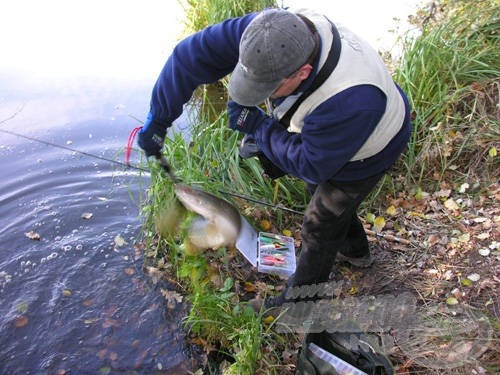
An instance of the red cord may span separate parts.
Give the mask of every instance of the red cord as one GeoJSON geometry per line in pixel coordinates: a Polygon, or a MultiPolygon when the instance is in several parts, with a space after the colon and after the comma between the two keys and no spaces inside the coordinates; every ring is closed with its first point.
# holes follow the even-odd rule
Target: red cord
{"type": "Polygon", "coordinates": [[[125,162],[128,167],[130,165],[129,160],[130,160],[130,156],[133,145],[136,135],[143,127],[141,126],[134,128],[131,132],[129,136],[127,146],[125,152],[125,162]]]}

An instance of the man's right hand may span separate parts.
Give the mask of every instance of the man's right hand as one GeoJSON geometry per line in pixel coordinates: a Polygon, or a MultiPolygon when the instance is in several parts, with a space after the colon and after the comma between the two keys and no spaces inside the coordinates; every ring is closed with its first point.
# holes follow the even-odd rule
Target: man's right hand
{"type": "Polygon", "coordinates": [[[139,131],[138,136],[138,144],[145,152],[147,157],[152,156],[161,156],[161,150],[163,146],[166,133],[166,126],[165,126],[152,118],[151,114],[149,114],[143,128],[139,131]]]}

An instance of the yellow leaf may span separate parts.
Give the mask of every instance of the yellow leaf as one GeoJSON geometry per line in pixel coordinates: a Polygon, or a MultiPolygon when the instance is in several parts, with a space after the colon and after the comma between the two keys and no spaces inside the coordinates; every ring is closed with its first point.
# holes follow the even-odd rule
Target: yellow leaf
{"type": "Polygon", "coordinates": [[[275,319],[273,316],[269,315],[267,316],[263,319],[263,322],[267,324],[271,324],[275,319]]]}
{"type": "Polygon", "coordinates": [[[394,216],[396,213],[396,208],[392,205],[387,208],[386,213],[390,216],[394,216]]]}
{"type": "Polygon", "coordinates": [[[290,237],[292,236],[292,232],[290,230],[286,229],[282,231],[283,235],[290,237]]]}
{"type": "Polygon", "coordinates": [[[497,151],[496,147],[492,147],[488,150],[490,151],[488,152],[490,157],[492,158],[497,156],[497,151]]]}
{"type": "Polygon", "coordinates": [[[373,229],[377,232],[381,231],[385,226],[386,222],[384,218],[385,217],[379,216],[375,218],[373,225],[374,225],[373,229]]]}
{"type": "Polygon", "coordinates": [[[461,284],[464,286],[468,287],[472,286],[473,283],[472,282],[470,279],[464,278],[465,279],[461,279],[461,284]]]}
{"type": "Polygon", "coordinates": [[[450,297],[446,299],[446,303],[449,305],[454,305],[458,304],[458,300],[454,297],[450,297]]]}
{"type": "Polygon", "coordinates": [[[260,225],[262,229],[262,230],[266,231],[270,229],[271,227],[271,223],[267,220],[261,220],[260,225]]]}
{"type": "Polygon", "coordinates": [[[348,294],[351,295],[356,295],[358,292],[359,291],[357,286],[353,286],[348,290],[348,294]]]}

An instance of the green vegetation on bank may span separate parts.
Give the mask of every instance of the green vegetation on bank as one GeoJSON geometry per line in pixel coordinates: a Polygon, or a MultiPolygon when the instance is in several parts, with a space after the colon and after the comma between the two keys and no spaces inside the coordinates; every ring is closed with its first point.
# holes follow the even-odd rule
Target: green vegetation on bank
{"type": "Polygon", "coordinates": [[[493,0],[473,1],[443,1],[433,9],[433,14],[425,20],[421,36],[404,44],[404,54],[393,77],[407,93],[415,115],[413,122],[414,130],[411,143],[406,155],[404,169],[409,182],[420,185],[445,179],[458,179],[474,177],[481,183],[489,180],[494,175],[498,176],[498,159],[491,158],[490,154],[500,138],[497,104],[498,100],[500,60],[499,38],[500,20],[500,3],[493,0]]]}
{"type": "MultiPolygon", "coordinates": [[[[404,41],[404,53],[395,70],[394,78],[407,93],[414,112],[414,131],[409,149],[378,192],[380,196],[397,193],[401,189],[425,189],[444,180],[458,183],[465,179],[477,181],[479,187],[498,176],[498,158],[496,154],[500,137],[498,124],[499,56],[498,36],[500,8],[496,0],[458,1],[442,1],[426,20],[421,36],[404,41]]],[[[283,348],[285,339],[274,332],[272,322],[263,322],[240,301],[235,287],[240,276],[231,264],[239,256],[230,249],[220,249],[199,254],[191,252],[183,240],[183,223],[178,223],[171,215],[182,214],[173,197],[172,185],[155,163],[151,163],[152,181],[148,199],[143,208],[145,218],[144,239],[149,257],[158,269],[176,278],[191,309],[185,320],[186,326],[204,347],[222,351],[230,360],[223,369],[211,369],[212,373],[236,374],[277,373],[286,366],[280,353],[275,354],[269,348],[283,348]],[[157,235],[159,227],[169,229],[161,235],[157,235]]],[[[189,134],[169,134],[164,151],[176,174],[187,183],[201,185],[204,190],[218,194],[222,191],[238,193],[259,200],[300,210],[304,210],[308,199],[304,184],[287,176],[274,181],[261,177],[261,168],[256,160],[239,160],[237,149],[241,136],[227,128],[224,91],[225,81],[214,85],[201,88],[193,100],[193,116],[189,134]]],[[[216,0],[196,1],[186,0],[187,30],[193,32],[225,18],[276,5],[274,1],[252,1],[216,0]]],[[[299,220],[282,211],[223,195],[239,207],[242,213],[258,228],[261,218],[271,218],[277,228],[284,229],[288,223],[299,220]]]]}

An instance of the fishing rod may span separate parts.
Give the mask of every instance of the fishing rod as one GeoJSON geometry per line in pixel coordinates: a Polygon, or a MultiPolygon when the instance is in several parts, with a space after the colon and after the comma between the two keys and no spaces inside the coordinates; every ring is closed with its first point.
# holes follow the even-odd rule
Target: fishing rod
{"type": "MultiPolygon", "coordinates": [[[[12,131],[0,128],[0,132],[49,146],[80,154],[89,157],[115,164],[125,168],[129,168],[141,171],[146,173],[150,173],[150,170],[139,166],[104,157],[67,146],[47,141],[37,138],[25,135],[12,131]]],[[[244,195],[224,190],[218,190],[220,194],[225,194],[230,196],[276,209],[289,212],[294,214],[303,215],[303,212],[291,209],[281,205],[278,205],[255,199],[244,195]]],[[[166,173],[167,173],[174,183],[179,182],[179,180],[173,173],[170,166],[164,157],[162,156],[157,158],[159,164],[166,173]]]]}
{"type": "MultiPolygon", "coordinates": [[[[150,173],[150,170],[139,166],[104,157],[63,145],[58,144],[33,137],[24,135],[16,132],[0,128],[0,132],[49,146],[62,149],[111,163],[118,165],[125,168],[129,168],[141,171],[146,173],[150,173]]],[[[305,213],[291,209],[281,205],[278,205],[255,199],[247,196],[232,192],[223,190],[218,190],[221,194],[225,194],[237,198],[265,206],[299,215],[303,215],[305,213]]],[[[387,234],[365,230],[368,235],[383,238],[387,240],[406,244],[410,244],[411,242],[405,239],[387,234]]],[[[170,166],[164,157],[162,156],[157,157],[159,164],[166,173],[172,178],[172,182],[176,183],[180,181],[173,173],[170,166]]]]}

